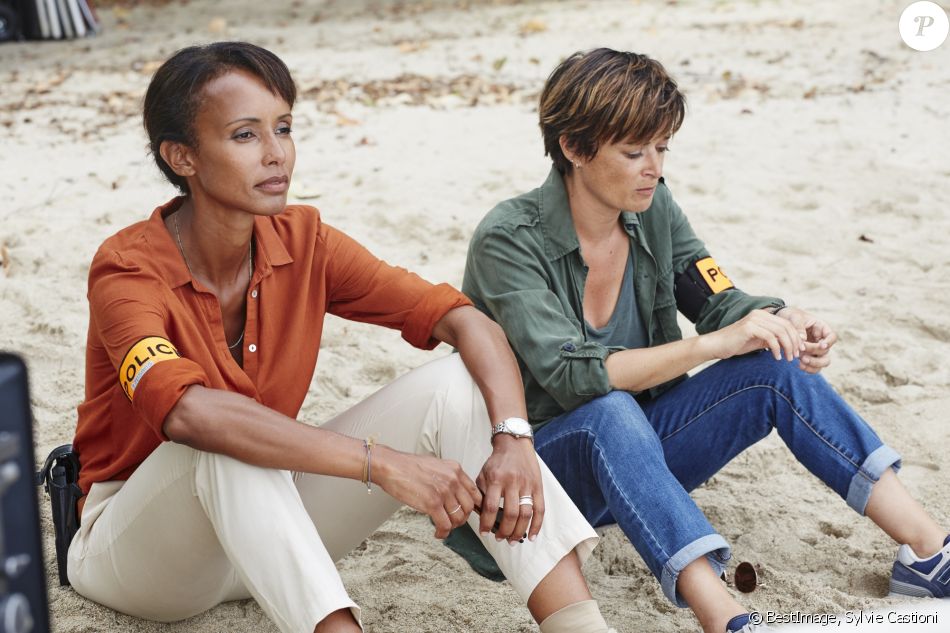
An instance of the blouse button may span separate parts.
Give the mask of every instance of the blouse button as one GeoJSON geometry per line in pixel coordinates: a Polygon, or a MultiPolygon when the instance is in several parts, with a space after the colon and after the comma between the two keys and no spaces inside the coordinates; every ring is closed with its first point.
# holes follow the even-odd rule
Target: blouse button
{"type": "Polygon", "coordinates": [[[250,344],[248,347],[249,352],[254,353],[252,352],[256,352],[257,348],[256,344],[250,344]]]}
{"type": "Polygon", "coordinates": [[[258,297],[258,291],[257,289],[253,289],[251,293],[251,297],[255,299],[258,297]]]}

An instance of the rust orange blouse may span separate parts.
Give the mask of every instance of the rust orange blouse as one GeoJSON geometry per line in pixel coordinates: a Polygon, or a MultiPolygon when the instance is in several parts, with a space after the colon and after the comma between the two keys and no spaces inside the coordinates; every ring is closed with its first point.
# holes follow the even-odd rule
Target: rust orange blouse
{"type": "Polygon", "coordinates": [[[307,393],[317,362],[325,313],[401,330],[403,338],[416,347],[430,349],[439,342],[431,336],[435,324],[450,310],[471,302],[448,284],[433,285],[407,270],[386,264],[348,236],[322,222],[316,208],[292,205],[275,217],[256,217],[254,230],[255,250],[253,277],[248,291],[242,368],[233,360],[225,341],[220,307],[215,296],[192,277],[162,219],[177,210],[184,199],[176,198],[155,210],[148,220],[134,224],[106,240],[95,255],[90,269],[88,292],[90,316],[86,356],[85,400],[79,407],[74,446],[81,462],[80,485],[85,495],[94,482],[126,479],[166,437],[163,433],[164,420],[188,386],[195,384],[241,393],[288,416],[296,417],[307,393]]]}

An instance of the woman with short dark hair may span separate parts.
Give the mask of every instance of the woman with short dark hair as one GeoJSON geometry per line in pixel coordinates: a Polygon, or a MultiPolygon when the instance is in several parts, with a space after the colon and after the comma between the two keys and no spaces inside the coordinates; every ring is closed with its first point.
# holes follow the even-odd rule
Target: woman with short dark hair
{"type": "Polygon", "coordinates": [[[719,581],[731,551],[687,493],[708,479],[736,455],[776,429],[796,458],[861,514],[867,515],[901,545],[891,582],[892,593],[947,596],[947,586],[936,581],[950,576],[950,538],[907,492],[895,476],[900,459],[818,374],[828,364],[837,336],[825,322],[776,298],[749,296],[734,286],[697,238],[662,177],[665,152],[684,119],[685,99],[660,63],[640,54],[601,49],[573,54],[554,70],[541,93],[539,115],[545,150],[554,164],[542,187],[497,205],[478,226],[470,245],[462,291],[503,327],[520,362],[536,449],[589,521],[596,526],[617,522],[677,606],[690,606],[707,633],[762,631],[719,581]],[[677,324],[677,309],[696,324],[698,336],[684,339],[677,324]],[[715,359],[719,361],[688,379],[685,373],[715,359]]]}
{"type": "Polygon", "coordinates": [[[361,631],[358,608],[348,596],[333,563],[356,546],[403,503],[429,515],[440,538],[465,521],[474,527],[545,632],[608,630],[579,570],[593,547],[597,537],[534,453],[517,366],[501,330],[451,286],[432,284],[376,258],[354,240],[324,223],[315,208],[285,204],[296,156],[291,123],[296,90],[285,64],[269,51],[246,43],[226,42],[180,50],[157,70],[145,97],[145,125],[156,164],[182,194],[103,242],[89,272],[90,323],[86,359],[86,397],[80,408],[74,446],[81,462],[82,524],[69,549],[68,578],[78,593],[122,612],[163,622],[189,617],[227,600],[253,597],[283,632],[361,631]],[[318,429],[295,421],[315,370],[325,313],[399,329],[407,342],[424,349],[446,341],[460,352],[414,370],[318,429]]]}

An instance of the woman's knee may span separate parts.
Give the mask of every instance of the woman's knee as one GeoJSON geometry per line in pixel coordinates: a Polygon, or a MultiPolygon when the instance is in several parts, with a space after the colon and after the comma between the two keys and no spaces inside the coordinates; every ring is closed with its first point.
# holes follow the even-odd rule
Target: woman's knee
{"type": "Polygon", "coordinates": [[[292,475],[289,471],[257,466],[223,454],[197,451],[195,466],[195,490],[199,497],[210,493],[237,490],[244,491],[243,497],[248,499],[255,498],[266,499],[284,493],[293,495],[295,490],[292,475]],[[265,491],[260,495],[252,495],[250,491],[265,491]]]}
{"type": "Polygon", "coordinates": [[[794,413],[792,420],[802,416],[809,418],[830,405],[842,402],[840,397],[822,376],[807,373],[801,369],[797,360],[791,361],[784,360],[776,361],[767,351],[737,359],[742,362],[740,370],[746,374],[743,384],[753,389],[743,389],[747,412],[761,411],[761,437],[766,436],[784,415],[794,413]]]}
{"type": "Polygon", "coordinates": [[[419,398],[442,401],[449,409],[468,408],[474,398],[480,398],[480,392],[474,380],[469,373],[459,354],[453,353],[429,362],[414,369],[394,383],[403,390],[412,392],[419,398]]]}
{"type": "Polygon", "coordinates": [[[483,395],[458,354],[452,354],[428,364],[414,371],[421,371],[425,391],[418,392],[417,397],[430,400],[420,430],[416,452],[433,454],[441,457],[455,459],[464,464],[466,455],[476,446],[490,446],[490,421],[483,395]]]}
{"type": "Polygon", "coordinates": [[[767,383],[779,386],[793,386],[811,384],[822,377],[810,374],[801,369],[798,359],[790,361],[783,359],[777,361],[767,350],[733,359],[740,367],[740,371],[745,371],[767,383]]]}
{"type": "Polygon", "coordinates": [[[621,442],[628,446],[631,441],[646,444],[656,441],[658,447],[659,441],[654,430],[639,404],[629,392],[615,390],[590,401],[582,406],[584,418],[582,426],[594,435],[600,443],[621,442]]]}
{"type": "Polygon", "coordinates": [[[486,423],[487,413],[483,396],[480,390],[468,371],[459,354],[452,354],[429,364],[434,368],[432,386],[435,392],[435,397],[441,402],[444,409],[443,417],[451,418],[456,423],[486,423]]]}

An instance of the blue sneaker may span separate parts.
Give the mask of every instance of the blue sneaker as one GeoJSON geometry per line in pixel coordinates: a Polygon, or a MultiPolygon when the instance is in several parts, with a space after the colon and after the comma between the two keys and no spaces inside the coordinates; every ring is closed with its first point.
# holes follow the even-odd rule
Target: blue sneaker
{"type": "Polygon", "coordinates": [[[901,545],[894,563],[890,585],[890,596],[930,597],[941,598],[950,597],[950,535],[945,539],[943,549],[933,556],[926,559],[919,559],[908,545],[901,545]]]}
{"type": "Polygon", "coordinates": [[[733,617],[727,624],[726,633],[768,633],[775,630],[762,624],[757,624],[753,622],[752,614],[746,613],[733,617]]]}

